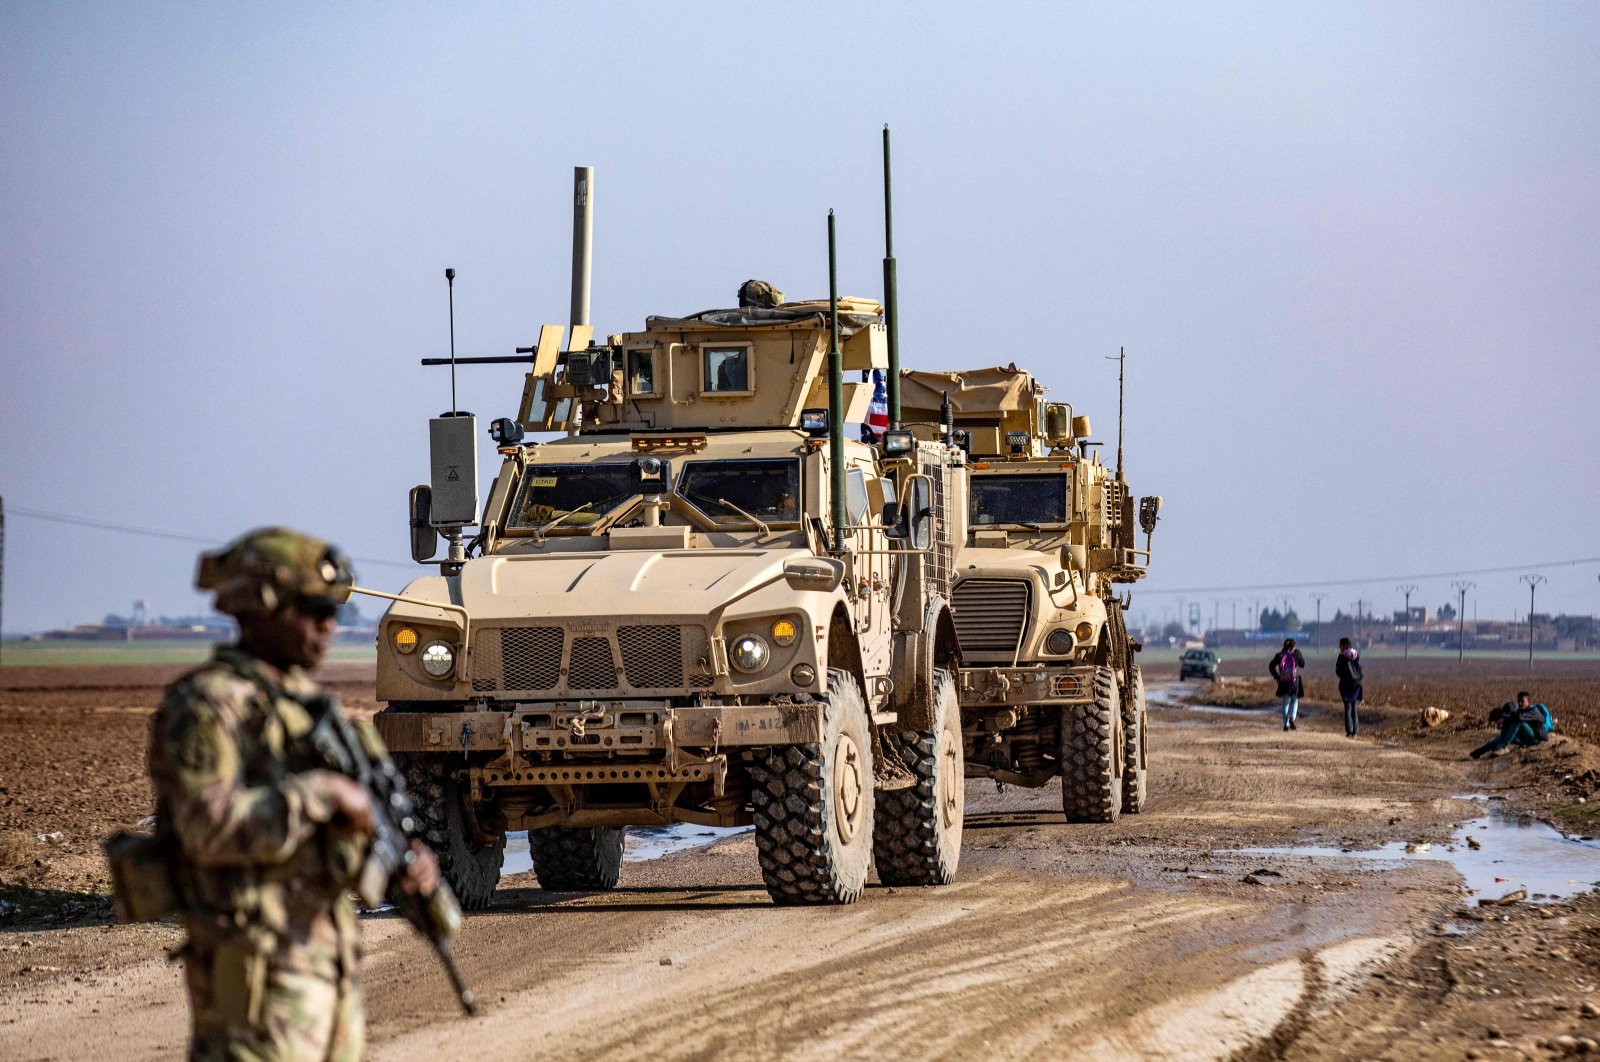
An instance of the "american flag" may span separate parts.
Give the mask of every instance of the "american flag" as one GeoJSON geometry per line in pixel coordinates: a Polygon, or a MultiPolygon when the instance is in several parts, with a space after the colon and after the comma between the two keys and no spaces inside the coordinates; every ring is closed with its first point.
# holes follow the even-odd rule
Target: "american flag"
{"type": "Polygon", "coordinates": [[[889,426],[889,416],[886,383],[883,369],[862,370],[862,382],[873,382],[874,389],[866,420],[861,426],[861,441],[869,443],[877,443],[881,435],[889,426]]]}

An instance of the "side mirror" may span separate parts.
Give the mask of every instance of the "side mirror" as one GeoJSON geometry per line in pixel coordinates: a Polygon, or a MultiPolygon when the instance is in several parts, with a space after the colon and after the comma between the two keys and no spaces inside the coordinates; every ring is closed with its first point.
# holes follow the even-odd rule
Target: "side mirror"
{"type": "Polygon", "coordinates": [[[412,557],[419,563],[425,563],[433,559],[437,550],[438,534],[431,522],[432,488],[428,485],[420,485],[411,489],[409,496],[409,521],[412,557]]]}
{"type": "Polygon", "coordinates": [[[897,532],[904,532],[898,536],[908,540],[910,549],[921,551],[930,549],[932,545],[933,515],[931,482],[924,476],[910,477],[906,487],[908,497],[898,515],[897,532]]]}
{"type": "Polygon", "coordinates": [[[888,501],[883,506],[881,516],[881,523],[887,529],[885,533],[890,538],[898,538],[903,537],[902,530],[899,525],[900,521],[900,507],[898,501],[888,501]]]}
{"type": "Polygon", "coordinates": [[[1148,536],[1152,534],[1156,526],[1162,505],[1162,498],[1158,496],[1147,496],[1141,499],[1139,509],[1139,519],[1141,530],[1148,536]]]}

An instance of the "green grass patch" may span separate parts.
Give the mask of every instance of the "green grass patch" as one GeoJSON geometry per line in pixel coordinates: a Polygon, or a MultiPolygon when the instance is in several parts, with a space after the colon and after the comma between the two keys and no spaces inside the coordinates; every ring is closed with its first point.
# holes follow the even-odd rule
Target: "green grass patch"
{"type": "MultiPolygon", "coordinates": [[[[66,666],[75,667],[108,665],[121,666],[151,664],[195,664],[210,658],[213,643],[189,640],[118,642],[89,642],[61,640],[32,642],[6,642],[0,650],[0,666],[66,666]]],[[[327,661],[364,663],[375,660],[375,647],[369,643],[336,643],[328,653],[327,661]]]]}

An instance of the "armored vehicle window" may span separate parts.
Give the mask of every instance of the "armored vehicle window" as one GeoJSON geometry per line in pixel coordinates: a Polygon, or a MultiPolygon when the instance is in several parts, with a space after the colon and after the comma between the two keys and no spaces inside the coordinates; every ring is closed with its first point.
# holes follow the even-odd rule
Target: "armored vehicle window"
{"type": "Polygon", "coordinates": [[[703,347],[704,369],[703,391],[708,394],[729,393],[748,393],[753,389],[749,345],[710,347],[703,347]]]}
{"type": "Polygon", "coordinates": [[[976,525],[1008,524],[1027,525],[1063,524],[1066,520],[1067,480],[1063,474],[1039,475],[991,475],[974,477],[971,482],[971,522],[976,525]]]}
{"type": "Polygon", "coordinates": [[[681,474],[679,494],[717,523],[749,525],[748,518],[740,513],[741,509],[767,523],[796,522],[799,518],[800,478],[799,462],[792,459],[697,461],[688,463],[681,474]]]}
{"type": "Polygon", "coordinates": [[[654,382],[654,371],[653,352],[649,349],[627,351],[628,392],[636,396],[652,396],[657,394],[654,382]]]}
{"type": "Polygon", "coordinates": [[[534,530],[566,515],[560,528],[585,526],[593,523],[629,499],[636,493],[630,465],[529,465],[524,473],[507,524],[507,531],[534,530]]]}
{"type": "Polygon", "coordinates": [[[868,522],[869,501],[864,474],[858,467],[846,470],[846,505],[848,519],[852,525],[862,525],[868,522]]]}

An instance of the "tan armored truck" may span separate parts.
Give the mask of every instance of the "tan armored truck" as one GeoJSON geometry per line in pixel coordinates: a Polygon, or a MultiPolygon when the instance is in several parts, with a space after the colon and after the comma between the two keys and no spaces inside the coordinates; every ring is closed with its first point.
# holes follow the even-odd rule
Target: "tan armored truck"
{"type": "Polygon", "coordinates": [[[1107,822],[1143,808],[1146,796],[1145,695],[1136,655],[1141,647],[1128,636],[1115,586],[1144,576],[1160,498],[1145,498],[1139,507],[1146,548],[1137,548],[1132,497],[1120,474],[1102,464],[1090,439],[1088,417],[1074,417],[1070,405],[1046,402],[1042,385],[1014,366],[958,372],[902,373],[902,415],[921,438],[951,437],[968,452],[971,471],[966,539],[957,554],[952,604],[962,657],[960,688],[968,775],[1034,788],[1060,775],[1066,817],[1075,822],[1107,822]]]}
{"type": "Polygon", "coordinates": [[[500,875],[506,831],[528,829],[535,874],[547,889],[604,889],[617,885],[626,826],[659,824],[752,825],[766,888],[777,903],[850,903],[860,896],[872,859],[885,884],[946,884],[960,860],[964,774],[949,577],[960,530],[946,503],[965,499],[963,453],[897,432],[879,447],[844,438],[844,425],[864,419],[871,395],[858,370],[887,367],[884,320],[877,302],[849,299],[714,311],[648,319],[643,330],[592,342],[582,327],[564,352],[560,326],[545,326],[533,351],[519,416],[491,427],[503,463],[480,510],[470,479],[476,435],[466,414],[433,421],[433,486],[413,491],[413,555],[431,560],[440,530],[452,543],[439,573],[412,581],[383,617],[378,630],[377,727],[406,767],[446,877],[469,908],[486,904],[500,875]],[[523,432],[565,432],[551,441],[524,441],[523,432]]]}

